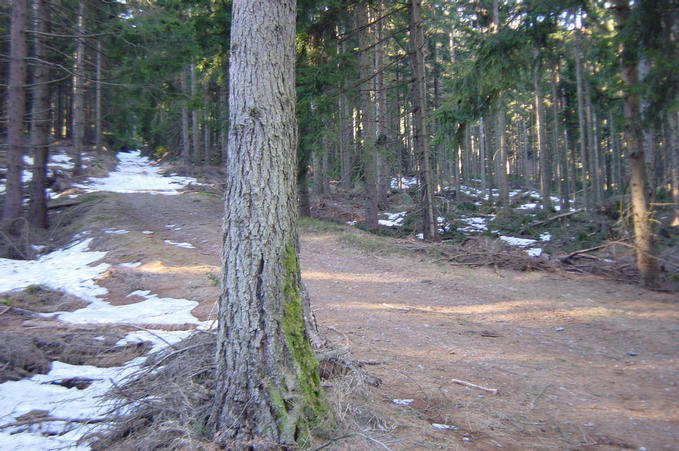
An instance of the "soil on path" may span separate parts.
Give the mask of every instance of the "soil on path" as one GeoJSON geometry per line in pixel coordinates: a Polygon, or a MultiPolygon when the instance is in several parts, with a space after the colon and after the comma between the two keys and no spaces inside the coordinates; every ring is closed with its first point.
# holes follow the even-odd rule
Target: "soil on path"
{"type": "MultiPolygon", "coordinates": [[[[361,435],[333,445],[337,449],[383,449],[379,442],[392,449],[679,449],[679,306],[676,296],[592,277],[557,273],[498,271],[432,263],[431,258],[403,251],[397,240],[386,239],[380,247],[361,246],[365,233],[345,226],[303,230],[301,237],[301,267],[320,329],[329,335],[343,334],[349,342],[353,358],[378,364],[365,367],[383,383],[371,391],[375,405],[344,412],[358,417],[374,409],[383,419],[361,435]],[[496,390],[497,394],[454,380],[496,390]],[[395,404],[393,400],[412,400],[406,405],[395,404]]],[[[147,194],[105,194],[81,227],[92,230],[94,249],[108,251],[104,261],[113,265],[101,283],[109,289],[111,303],[135,302],[126,295],[139,288],[166,297],[194,299],[201,304],[192,312],[202,320],[215,318],[220,254],[222,200],[215,196],[192,192],[174,196],[155,196],[147,194]],[[119,263],[142,262],[137,268],[121,267],[119,263]],[[111,228],[128,230],[126,234],[105,233],[111,228]],[[173,243],[190,243],[193,247],[180,247],[173,243]]]]}

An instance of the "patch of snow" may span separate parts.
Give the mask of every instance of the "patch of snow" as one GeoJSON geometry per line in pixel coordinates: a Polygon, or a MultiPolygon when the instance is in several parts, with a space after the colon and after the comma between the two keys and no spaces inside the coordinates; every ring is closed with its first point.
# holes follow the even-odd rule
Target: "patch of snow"
{"type": "Polygon", "coordinates": [[[185,242],[176,242],[169,240],[164,240],[165,243],[168,244],[179,247],[190,249],[195,248],[191,243],[185,242]]]}
{"type": "MultiPolygon", "coordinates": [[[[419,180],[415,177],[400,177],[402,189],[408,189],[411,187],[419,185],[419,180]]],[[[399,178],[392,178],[390,183],[391,189],[399,189],[399,178]]]]}
{"type": "Polygon", "coordinates": [[[413,399],[393,399],[393,403],[397,405],[404,406],[406,406],[410,404],[415,400],[413,399]]]}
{"type": "Polygon", "coordinates": [[[542,255],[542,251],[544,251],[540,248],[531,248],[524,251],[530,256],[533,257],[538,257],[542,255]]]}
{"type": "Polygon", "coordinates": [[[96,299],[84,308],[69,312],[58,313],[57,317],[62,321],[71,323],[106,324],[120,323],[131,324],[199,324],[198,319],[191,314],[191,310],[197,306],[198,302],[185,299],[167,298],[161,298],[147,291],[136,290],[127,297],[135,295],[145,299],[144,301],[125,305],[112,305],[100,299],[96,299]]]}
{"type": "Polygon", "coordinates": [[[146,231],[142,231],[141,233],[146,235],[153,234],[153,232],[148,230],[144,230],[146,231]]]}
{"type": "Polygon", "coordinates": [[[543,241],[548,242],[546,241],[551,241],[552,237],[551,233],[547,232],[544,232],[540,234],[540,240],[543,241]]]}
{"type": "Polygon", "coordinates": [[[139,267],[141,264],[141,262],[134,262],[132,263],[121,263],[119,266],[132,269],[139,267]]]}
{"type": "Polygon", "coordinates": [[[460,221],[468,225],[464,227],[459,227],[457,230],[470,233],[478,232],[482,232],[488,230],[485,218],[481,217],[461,217],[460,221]]]}
{"type": "Polygon", "coordinates": [[[0,292],[26,288],[30,285],[43,285],[56,290],[60,290],[88,301],[94,301],[96,297],[107,293],[106,289],[95,284],[94,280],[111,266],[103,262],[95,266],[89,265],[105,257],[106,252],[87,251],[92,238],[74,244],[64,249],[57,250],[42,256],[36,260],[22,260],[0,259],[0,292]]]}
{"type": "Polygon", "coordinates": [[[507,236],[500,236],[500,240],[510,245],[515,246],[524,247],[529,246],[535,243],[536,241],[537,240],[529,239],[524,239],[515,237],[507,236]]]}
{"type": "Polygon", "coordinates": [[[122,229],[108,229],[104,230],[104,233],[114,235],[120,235],[129,233],[129,231],[122,229]]]}
{"type": "Polygon", "coordinates": [[[179,194],[178,190],[191,183],[196,183],[195,178],[185,177],[165,177],[161,174],[161,170],[147,158],[142,156],[140,151],[129,152],[117,154],[119,162],[115,171],[109,173],[107,177],[89,179],[85,184],[77,184],[73,186],[85,189],[90,192],[95,191],[106,191],[120,193],[129,193],[142,192],[146,193],[172,195],[179,194]]]}
{"type": "Polygon", "coordinates": [[[417,235],[416,233],[416,238],[420,239],[421,240],[425,239],[423,237],[423,233],[418,233],[417,235]]]}
{"type": "Polygon", "coordinates": [[[518,207],[518,209],[523,210],[535,209],[539,206],[538,205],[537,203],[526,203],[528,204],[524,204],[518,207]]]}
{"type": "Polygon", "coordinates": [[[404,211],[403,212],[391,213],[387,212],[383,213],[388,219],[382,219],[378,220],[378,224],[389,227],[398,227],[402,226],[404,220],[408,212],[404,211]]]}
{"type": "Polygon", "coordinates": [[[432,423],[432,427],[433,427],[440,430],[457,430],[458,428],[454,426],[446,424],[432,423]]]}
{"type": "Polygon", "coordinates": [[[352,226],[356,225],[356,221],[347,221],[346,224],[352,226]]]}

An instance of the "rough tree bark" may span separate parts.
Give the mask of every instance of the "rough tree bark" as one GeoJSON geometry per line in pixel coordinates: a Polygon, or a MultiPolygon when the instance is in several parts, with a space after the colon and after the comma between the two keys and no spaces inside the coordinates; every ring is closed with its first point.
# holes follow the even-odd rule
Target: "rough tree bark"
{"type": "Polygon", "coordinates": [[[186,168],[191,164],[191,147],[189,133],[189,119],[188,106],[187,104],[189,95],[186,77],[186,68],[183,68],[180,73],[180,86],[181,92],[184,98],[181,105],[181,128],[182,150],[183,163],[186,168]]]}
{"type": "Polygon", "coordinates": [[[95,109],[95,148],[96,152],[100,152],[102,149],[102,117],[101,110],[102,90],[101,81],[102,63],[101,59],[102,55],[102,51],[101,40],[97,40],[96,55],[96,74],[95,109]]]}
{"type": "Polygon", "coordinates": [[[241,0],[233,4],[231,35],[229,108],[230,122],[223,236],[223,262],[216,364],[217,384],[211,421],[217,432],[217,441],[230,449],[275,449],[303,444],[310,430],[329,415],[319,379],[318,366],[305,327],[303,294],[298,257],[296,182],[295,53],[295,0],[241,0]]]}
{"type": "Polygon", "coordinates": [[[74,159],[73,176],[79,176],[82,170],[82,153],[84,141],[85,125],[85,115],[84,111],[85,93],[85,8],[86,0],[79,0],[79,10],[77,18],[77,35],[74,59],[73,78],[73,109],[72,132],[74,152],[74,159]]]}
{"type": "Polygon", "coordinates": [[[537,59],[534,71],[535,104],[536,106],[536,129],[537,147],[539,155],[540,169],[540,189],[542,201],[542,208],[547,211],[552,210],[551,196],[551,160],[547,143],[545,137],[545,125],[542,86],[540,78],[541,65],[537,59]]]}
{"type": "MultiPolygon", "coordinates": [[[[624,92],[625,136],[627,144],[627,159],[630,170],[630,190],[635,238],[637,267],[645,285],[650,286],[655,284],[658,270],[655,258],[655,242],[651,214],[649,210],[646,174],[646,166],[643,147],[639,97],[635,92],[637,81],[637,69],[636,56],[631,48],[625,44],[621,44],[622,78],[624,82],[624,92]]],[[[619,29],[625,28],[631,12],[629,0],[616,0],[615,7],[619,29]]]]}
{"type": "Polygon", "coordinates": [[[439,241],[436,208],[434,202],[434,188],[431,163],[431,154],[429,146],[425,120],[426,108],[425,96],[424,59],[423,49],[424,45],[424,36],[421,15],[421,0],[409,0],[409,23],[412,65],[413,69],[412,95],[413,101],[413,137],[415,150],[420,168],[420,203],[423,214],[423,237],[425,241],[439,241]]]}
{"type": "Polygon", "coordinates": [[[671,153],[672,167],[672,190],[674,205],[674,216],[673,221],[671,224],[672,227],[679,227],[679,111],[672,114],[673,120],[669,121],[674,125],[671,127],[672,145],[671,153]]]}
{"type": "Polygon", "coordinates": [[[49,106],[49,70],[45,63],[47,59],[47,50],[46,35],[49,31],[49,13],[47,0],[33,0],[34,18],[34,51],[37,62],[33,71],[33,82],[34,86],[31,116],[31,146],[33,150],[33,174],[30,187],[29,221],[34,227],[47,228],[47,213],[46,182],[49,140],[50,113],[49,106]]]}
{"type": "Polygon", "coordinates": [[[376,117],[373,85],[374,66],[372,60],[370,30],[368,23],[368,10],[366,2],[359,2],[356,6],[356,17],[358,29],[359,57],[359,78],[364,81],[360,88],[362,133],[363,147],[364,179],[366,195],[365,214],[365,225],[368,230],[374,230],[378,228],[378,222],[377,218],[378,210],[376,139],[376,117]]]}
{"type": "Polygon", "coordinates": [[[14,220],[22,215],[22,182],[21,178],[23,163],[24,147],[23,124],[25,109],[25,99],[26,55],[27,51],[26,46],[27,0],[16,0],[12,2],[10,30],[10,56],[8,105],[7,109],[8,115],[8,144],[6,190],[3,216],[3,220],[14,220]]]}

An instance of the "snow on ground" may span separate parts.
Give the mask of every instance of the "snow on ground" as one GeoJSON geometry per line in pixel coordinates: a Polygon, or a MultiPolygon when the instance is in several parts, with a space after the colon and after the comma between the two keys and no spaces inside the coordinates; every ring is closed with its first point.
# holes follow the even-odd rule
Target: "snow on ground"
{"type": "Polygon", "coordinates": [[[390,183],[391,189],[408,189],[412,187],[415,187],[419,185],[419,180],[415,177],[401,177],[400,180],[401,184],[399,188],[399,178],[392,178],[390,183]]]}
{"type": "Polygon", "coordinates": [[[83,184],[75,185],[88,191],[106,191],[120,193],[129,193],[142,192],[156,194],[174,195],[179,194],[178,190],[191,183],[196,184],[195,178],[175,176],[163,176],[160,168],[147,158],[142,156],[140,151],[129,152],[117,154],[119,162],[116,171],[109,173],[107,177],[99,178],[93,178],[83,184]]]}
{"type": "Polygon", "coordinates": [[[164,240],[165,243],[171,245],[184,248],[191,249],[195,247],[190,243],[186,242],[176,242],[169,240],[164,240]]]}
{"type": "MultiPolygon", "coordinates": [[[[107,408],[101,398],[114,384],[139,368],[145,357],[131,360],[121,367],[106,368],[84,365],[72,365],[55,361],[47,375],[35,375],[29,379],[0,383],[0,427],[14,423],[18,417],[34,410],[48,411],[49,415],[60,420],[22,426],[0,428],[0,450],[53,449],[89,449],[76,442],[97,425],[88,426],[74,420],[101,417],[107,408]],[[84,389],[64,387],[57,382],[71,377],[85,377],[94,381],[84,389]]],[[[144,299],[137,303],[115,306],[106,302],[107,289],[95,283],[111,265],[99,262],[107,253],[89,250],[91,232],[85,231],[74,237],[74,243],[63,249],[57,250],[32,261],[0,259],[0,292],[15,290],[38,284],[68,293],[89,302],[86,307],[70,312],[55,312],[43,316],[56,316],[60,321],[76,323],[171,324],[195,324],[202,328],[211,327],[206,323],[202,323],[190,313],[199,303],[185,299],[161,298],[147,290],[138,290],[127,295],[144,299]]],[[[118,154],[120,162],[116,171],[103,178],[93,179],[80,186],[90,191],[109,191],[121,193],[142,192],[165,194],[178,194],[178,189],[196,180],[184,177],[162,177],[160,170],[138,152],[118,154]]],[[[189,335],[191,331],[171,331],[156,330],[131,332],[118,345],[141,341],[151,341],[156,350],[177,342],[189,335]]],[[[67,156],[53,155],[50,159],[53,165],[66,169],[72,167],[67,156]]],[[[129,232],[121,229],[108,229],[103,232],[114,236],[129,232]]],[[[123,263],[123,267],[135,269],[140,263],[123,263]]],[[[173,243],[168,244],[194,247],[189,243],[173,243]]]]}
{"type": "Polygon", "coordinates": [[[459,220],[467,225],[465,227],[461,227],[457,228],[457,230],[468,233],[477,233],[487,231],[488,229],[485,218],[481,217],[460,217],[459,220]]]}
{"type": "Polygon", "coordinates": [[[386,215],[387,219],[379,219],[378,222],[381,225],[388,227],[398,227],[402,226],[404,220],[407,215],[407,211],[401,211],[403,212],[390,213],[386,212],[381,214],[386,215]]]}

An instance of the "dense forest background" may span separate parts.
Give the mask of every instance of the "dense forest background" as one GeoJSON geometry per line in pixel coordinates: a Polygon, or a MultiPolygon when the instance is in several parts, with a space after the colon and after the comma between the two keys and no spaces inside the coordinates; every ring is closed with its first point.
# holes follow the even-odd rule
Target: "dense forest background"
{"type": "MultiPolygon", "coordinates": [[[[439,229],[440,216],[450,221],[463,212],[496,215],[497,230],[519,230],[530,220],[516,213],[517,199],[531,192],[540,199],[538,220],[567,213],[571,225],[568,251],[593,247],[614,239],[636,250],[636,266],[644,283],[654,285],[665,261],[660,254],[675,245],[679,213],[679,69],[679,8],[674,1],[580,0],[558,1],[392,1],[300,0],[297,7],[297,57],[298,177],[301,214],[310,216],[317,199],[341,192],[364,205],[359,224],[369,230],[378,230],[378,214],[389,206],[391,192],[415,181],[408,223],[398,233],[421,232],[427,241],[464,239],[456,227],[439,229]]],[[[228,157],[228,67],[231,2],[215,0],[130,0],[126,1],[20,0],[0,5],[0,72],[3,81],[1,123],[6,184],[3,213],[5,222],[25,214],[21,208],[22,190],[30,191],[29,219],[34,226],[46,227],[45,166],[48,145],[72,144],[76,162],[72,177],[78,177],[82,149],[117,151],[138,148],[163,159],[175,159],[194,175],[220,169],[228,157]],[[23,155],[34,155],[32,187],[22,187],[19,176],[23,155]]]]}

